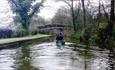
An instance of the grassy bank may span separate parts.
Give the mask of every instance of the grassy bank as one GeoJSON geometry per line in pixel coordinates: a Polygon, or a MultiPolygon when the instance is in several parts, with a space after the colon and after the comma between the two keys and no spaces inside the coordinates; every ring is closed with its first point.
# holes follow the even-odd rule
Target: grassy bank
{"type": "Polygon", "coordinates": [[[29,36],[23,37],[13,38],[1,39],[0,40],[0,44],[7,44],[15,42],[23,41],[32,40],[45,37],[49,37],[50,35],[36,34],[38,35],[29,36]]]}

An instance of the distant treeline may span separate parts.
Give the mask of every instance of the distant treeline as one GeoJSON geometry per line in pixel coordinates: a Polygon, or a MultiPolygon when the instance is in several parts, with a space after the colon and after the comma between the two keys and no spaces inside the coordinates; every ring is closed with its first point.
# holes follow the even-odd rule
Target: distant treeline
{"type": "Polygon", "coordinates": [[[8,38],[12,37],[13,31],[9,29],[0,29],[0,38],[8,38]]]}
{"type": "MultiPolygon", "coordinates": [[[[0,39],[4,38],[8,38],[19,37],[27,36],[29,34],[27,32],[22,30],[23,31],[17,31],[10,29],[0,29],[0,39]]],[[[38,33],[37,32],[33,32],[30,34],[34,35],[38,33]]]]}

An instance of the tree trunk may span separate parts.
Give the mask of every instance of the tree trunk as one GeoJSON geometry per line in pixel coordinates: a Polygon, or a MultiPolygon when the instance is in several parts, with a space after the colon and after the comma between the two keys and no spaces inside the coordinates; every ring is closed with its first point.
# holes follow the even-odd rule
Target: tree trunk
{"type": "Polygon", "coordinates": [[[113,27],[114,23],[115,20],[113,19],[115,19],[114,10],[115,3],[114,5],[115,1],[113,0],[111,0],[111,5],[110,18],[110,23],[113,27]]]}
{"type": "Polygon", "coordinates": [[[109,38],[110,39],[111,39],[113,34],[112,34],[115,21],[114,18],[115,17],[114,14],[114,0],[111,0],[111,4],[110,17],[110,22],[109,22],[107,27],[106,28],[107,31],[105,31],[109,34],[107,34],[109,38]]]}
{"type": "Polygon", "coordinates": [[[71,10],[72,20],[73,26],[73,30],[76,31],[77,31],[76,27],[75,18],[74,8],[73,4],[73,0],[70,2],[72,3],[71,10]]]}
{"type": "MultiPolygon", "coordinates": [[[[112,34],[115,22],[114,7],[115,3],[114,5],[115,1],[115,0],[111,0],[111,5],[110,18],[110,23],[108,24],[108,28],[109,34],[108,32],[110,39],[111,40],[113,36],[113,32],[112,34]]],[[[110,46],[109,49],[112,50],[113,50],[113,46],[110,46]]],[[[109,42],[111,42],[110,40],[109,42]]]]}
{"type": "Polygon", "coordinates": [[[112,43],[111,45],[112,40],[113,34],[112,34],[115,21],[114,18],[114,0],[111,0],[111,6],[110,15],[110,19],[107,20],[109,20],[108,23],[108,24],[105,29],[104,29],[99,33],[101,33],[101,37],[100,40],[102,41],[101,45],[102,43],[104,47],[109,49],[110,50],[114,49],[113,48],[112,43]]]}
{"type": "Polygon", "coordinates": [[[100,20],[101,15],[100,17],[101,11],[101,9],[100,0],[99,1],[99,7],[98,18],[97,17],[98,21],[98,28],[99,30],[100,20]]]}
{"type": "Polygon", "coordinates": [[[81,0],[83,11],[83,18],[84,28],[86,25],[86,14],[85,7],[84,0],[81,0]]]}

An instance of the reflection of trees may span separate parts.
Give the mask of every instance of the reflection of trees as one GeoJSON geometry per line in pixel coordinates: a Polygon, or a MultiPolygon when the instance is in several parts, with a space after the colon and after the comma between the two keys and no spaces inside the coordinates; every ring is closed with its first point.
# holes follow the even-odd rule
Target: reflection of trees
{"type": "Polygon", "coordinates": [[[84,52],[84,70],[88,70],[88,66],[89,64],[88,65],[89,59],[91,59],[93,55],[91,51],[89,49],[85,49],[84,52]]]}
{"type": "Polygon", "coordinates": [[[30,51],[29,47],[25,47],[25,46],[21,48],[21,50],[22,54],[20,58],[20,62],[21,66],[20,64],[18,70],[31,70],[30,67],[31,67],[30,64],[30,52],[28,51],[30,51]]]}
{"type": "Polygon", "coordinates": [[[20,51],[19,49],[18,52],[15,54],[17,55],[16,58],[17,56],[16,60],[17,64],[16,62],[17,67],[16,65],[16,70],[38,70],[36,69],[35,68],[31,66],[31,62],[30,51],[30,47],[26,45],[27,46],[24,46],[20,47],[20,51]]]}
{"type": "Polygon", "coordinates": [[[108,67],[109,65],[108,70],[115,70],[115,55],[114,57],[115,54],[113,50],[110,50],[110,52],[108,56],[108,65],[109,63],[108,67]]]}
{"type": "Polygon", "coordinates": [[[88,47],[87,49],[81,48],[76,48],[76,51],[80,53],[78,54],[83,57],[84,61],[84,70],[89,70],[88,64],[89,65],[90,65],[89,62],[90,64],[90,59],[93,58],[94,54],[93,56],[92,52],[88,47]]]}

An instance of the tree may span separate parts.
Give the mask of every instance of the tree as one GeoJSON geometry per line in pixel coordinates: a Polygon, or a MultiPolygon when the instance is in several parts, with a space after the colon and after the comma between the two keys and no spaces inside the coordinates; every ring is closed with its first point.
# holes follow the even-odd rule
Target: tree
{"type": "Polygon", "coordinates": [[[85,0],[81,0],[83,11],[83,16],[84,26],[85,28],[86,22],[86,14],[84,1],[85,0]]]}
{"type": "Polygon", "coordinates": [[[62,1],[67,4],[70,9],[71,13],[72,20],[73,26],[73,30],[76,31],[77,31],[76,25],[75,21],[76,21],[74,8],[74,2],[77,0],[59,0],[57,1],[62,1]]]}
{"type": "Polygon", "coordinates": [[[43,18],[43,17],[35,15],[31,20],[31,24],[32,23],[31,25],[30,23],[29,30],[31,33],[31,34],[36,33],[39,31],[38,28],[39,26],[43,26],[49,23],[48,22],[48,21],[43,18]]]}
{"type": "Polygon", "coordinates": [[[110,18],[110,25],[109,23],[110,29],[110,34],[111,36],[113,29],[114,24],[115,26],[115,17],[114,10],[115,12],[114,8],[115,4],[115,0],[111,0],[111,5],[110,18]]]}
{"type": "Polygon", "coordinates": [[[43,6],[43,4],[44,0],[39,1],[41,2],[36,2],[36,0],[8,0],[13,11],[16,15],[15,18],[17,18],[17,23],[18,21],[27,32],[28,32],[28,30],[30,23],[31,18],[35,15],[34,14],[38,13],[40,10],[41,6],[43,6]],[[35,3],[35,4],[34,5],[34,3],[35,3]]]}
{"type": "MultiPolygon", "coordinates": [[[[110,15],[110,21],[107,26],[105,30],[106,32],[107,37],[106,35],[106,38],[108,39],[109,45],[113,36],[113,30],[115,23],[115,17],[114,12],[115,0],[111,0],[111,4],[110,15]]],[[[110,49],[112,49],[111,46],[110,49]]]]}
{"type": "Polygon", "coordinates": [[[72,24],[71,20],[71,16],[70,13],[68,9],[64,7],[62,7],[59,9],[58,10],[52,20],[52,23],[55,24],[61,24],[68,25],[72,25],[71,22],[72,24]]]}
{"type": "Polygon", "coordinates": [[[105,14],[105,16],[107,20],[108,23],[105,28],[101,29],[100,30],[98,36],[99,34],[98,38],[99,36],[99,43],[101,43],[101,46],[99,47],[103,47],[104,45],[104,48],[108,48],[108,49],[112,50],[112,47],[111,47],[114,35],[113,37],[114,34],[113,33],[114,26],[115,24],[114,25],[115,21],[114,8],[115,1],[113,0],[111,0],[111,3],[109,9],[110,7],[110,11],[109,15],[106,11],[106,9],[104,5],[105,4],[102,4],[103,10],[105,14]]]}

